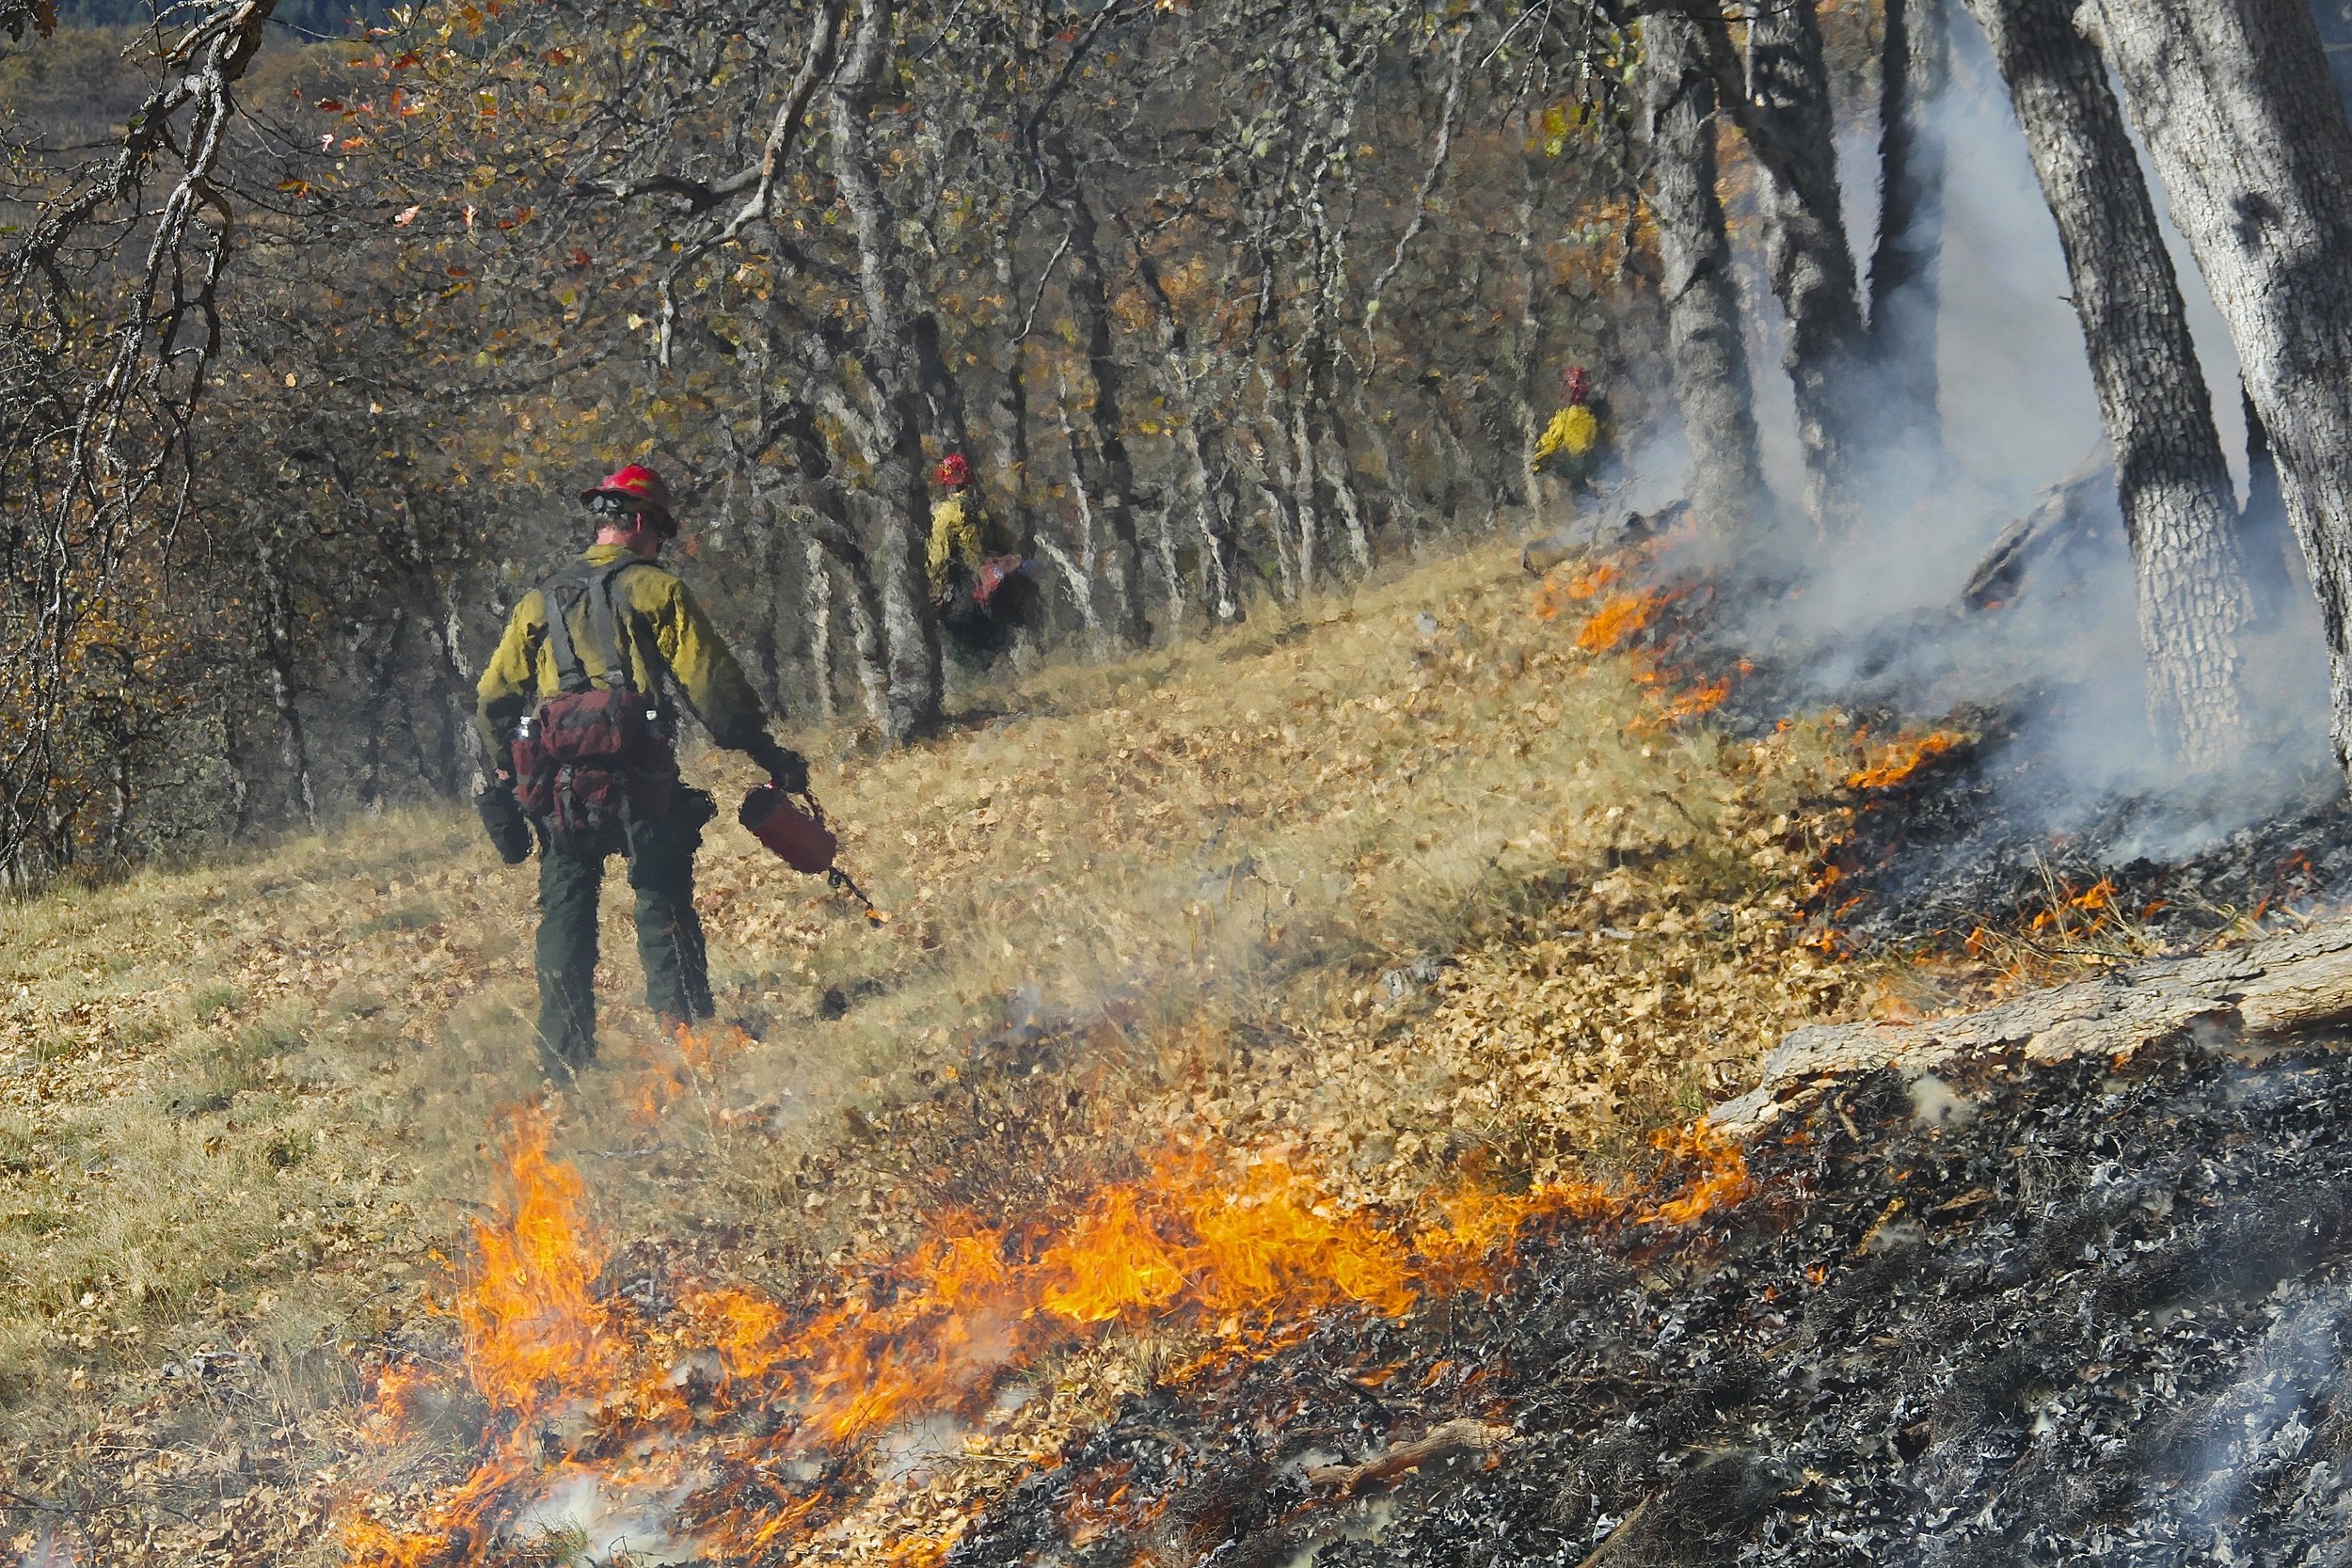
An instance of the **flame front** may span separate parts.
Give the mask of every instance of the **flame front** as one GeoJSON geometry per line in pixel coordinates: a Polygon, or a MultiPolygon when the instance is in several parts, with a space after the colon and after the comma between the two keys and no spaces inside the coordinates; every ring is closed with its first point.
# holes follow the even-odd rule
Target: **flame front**
{"type": "Polygon", "coordinates": [[[1654,733],[1713,711],[1728,698],[1736,680],[1752,673],[1754,667],[1742,659],[1734,673],[1709,678],[1668,666],[1666,655],[1674,639],[1663,637],[1661,618],[1667,610],[1704,589],[1705,579],[1693,578],[1649,587],[1628,582],[1629,575],[1662,558],[1690,530],[1687,522],[1610,561],[1568,576],[1548,574],[1536,591],[1533,609],[1539,619],[1551,622],[1572,608],[1584,607],[1572,644],[1592,655],[1626,654],[1633,680],[1646,690],[1656,711],[1632,726],[1637,733],[1654,733]]]}
{"type": "MultiPolygon", "coordinates": [[[[1215,1345],[1198,1364],[1279,1349],[1323,1311],[1349,1307],[1402,1317],[1425,1294],[1491,1282],[1525,1227],[1545,1217],[1687,1225],[1748,1195],[1740,1150],[1699,1127],[1656,1139],[1674,1196],[1565,1180],[1512,1196],[1467,1188],[1435,1199],[1422,1222],[1343,1205],[1312,1175],[1271,1155],[1216,1159],[1197,1150],[1165,1150],[1139,1179],[1099,1186],[1057,1227],[1007,1232],[968,1214],[942,1214],[925,1244],[858,1277],[842,1275],[814,1306],[790,1306],[744,1286],[677,1288],[666,1312],[596,1293],[606,1254],[588,1224],[579,1174],[549,1157],[544,1119],[520,1121],[510,1144],[511,1202],[474,1230],[475,1258],[454,1307],[471,1387],[485,1408],[483,1462],[411,1531],[354,1510],[342,1531],[353,1562],[373,1568],[483,1563],[535,1502],[583,1478],[730,1560],[812,1536],[859,1505],[863,1471],[841,1461],[916,1418],[977,1415],[1007,1370],[1109,1328],[1171,1324],[1206,1332],[1215,1345]]],[[[395,1367],[383,1378],[373,1425],[395,1428],[417,1397],[418,1370],[395,1367]]],[[[920,1544],[936,1559],[953,1537],[920,1544]]]]}
{"type": "Polygon", "coordinates": [[[609,1338],[608,1309],[593,1291],[605,1261],[583,1219],[584,1184],[575,1167],[549,1159],[546,1118],[532,1115],[519,1123],[511,1146],[510,1175],[514,1196],[509,1213],[497,1224],[476,1219],[473,1228],[478,1265],[471,1284],[455,1305],[468,1370],[477,1390],[495,1411],[521,1411],[536,1406],[547,1388],[603,1379],[619,1349],[609,1338]]]}
{"type": "Polygon", "coordinates": [[[1950,731],[1937,730],[1924,734],[1901,737],[1886,746],[1876,760],[1846,777],[1847,787],[1864,791],[1888,790],[1908,781],[1930,762],[1962,744],[1965,736],[1950,731]]]}

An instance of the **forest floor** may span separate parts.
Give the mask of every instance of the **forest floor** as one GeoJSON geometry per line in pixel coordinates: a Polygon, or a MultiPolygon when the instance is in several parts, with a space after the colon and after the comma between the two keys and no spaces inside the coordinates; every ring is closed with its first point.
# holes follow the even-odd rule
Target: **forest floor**
{"type": "MultiPolygon", "coordinates": [[[[723,1024],[673,1046],[639,1006],[625,891],[608,884],[604,1060],[575,1086],[543,1085],[529,1039],[532,867],[501,868],[458,810],[392,814],[272,849],[52,895],[10,911],[0,957],[0,1545],[42,1562],[687,1561],[697,1539],[758,1537],[762,1561],[935,1559],[977,1509],[1161,1375],[1314,1299],[1281,1278],[1252,1298],[1136,1275],[1098,1312],[1046,1277],[951,1400],[952,1430],[877,1413],[794,1473],[831,1489],[821,1509],[665,1496],[672,1519],[474,1468],[526,1438],[566,1474],[628,1423],[578,1414],[660,1348],[739,1376],[743,1307],[872,1315],[904,1295],[904,1259],[982,1236],[1014,1282],[1132,1196],[1192,1182],[1251,1212],[1293,1204],[1327,1248],[1362,1243],[1427,1288],[1481,1230],[1463,1205],[1702,1183],[1708,1153],[1681,1128],[1751,1081],[1761,1054],[1799,1023],[1946,1006],[2020,980],[1962,956],[1856,958],[1823,936],[1807,902],[1873,768],[1900,768],[1905,744],[1824,714],[1743,739],[1713,728],[1654,640],[1657,603],[1592,573],[1534,584],[1499,545],[1394,570],[1351,592],[1114,664],[1041,669],[918,748],[873,758],[803,734],[849,863],[892,917],[882,926],[766,856],[723,815],[699,863],[723,1024]],[[523,1243],[509,1282],[572,1299],[485,1306],[485,1267],[523,1243]],[[723,1300],[739,1318],[723,1356],[703,1317],[723,1300]],[[491,1376],[480,1358],[519,1345],[541,1359],[491,1376]]],[[[715,755],[688,768],[724,797],[751,778],[715,755]]],[[[707,1473],[750,1474],[742,1442],[716,1433],[707,1473]]],[[[725,1426],[683,1370],[678,1421],[725,1426]]]]}

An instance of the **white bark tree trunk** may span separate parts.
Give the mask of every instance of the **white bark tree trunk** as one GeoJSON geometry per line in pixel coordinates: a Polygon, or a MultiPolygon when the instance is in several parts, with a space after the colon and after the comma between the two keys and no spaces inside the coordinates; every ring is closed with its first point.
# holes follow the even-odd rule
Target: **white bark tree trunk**
{"type": "Polygon", "coordinates": [[[2310,566],[2330,656],[2334,743],[2339,761],[2352,769],[2352,130],[2333,88],[2312,15],[2304,0],[2095,0],[2097,17],[2133,117],[2169,196],[2172,212],[2233,336],[2249,395],[2272,444],[2287,511],[2310,566]]]}
{"type": "Polygon", "coordinates": [[[2237,753],[2248,736],[2238,648],[2252,611],[2236,539],[2234,495],[2173,269],[2100,54],[2074,26],[2066,0],[1967,0],[1991,43],[2060,237],[2102,417],[2113,451],[2119,493],[2136,567],[2139,632],[2148,665],[2149,709],[2153,726],[2192,768],[2212,768],[2237,753]]]}
{"type": "Polygon", "coordinates": [[[832,89],[834,172],[856,235],[861,302],[866,312],[863,359],[877,435],[873,482],[875,503],[866,553],[873,562],[887,681],[887,739],[901,744],[934,727],[941,717],[944,683],[937,622],[930,608],[924,559],[930,508],[920,448],[920,391],[906,279],[894,213],[882,190],[868,119],[882,68],[892,52],[894,0],[865,0],[851,52],[832,89]]]}
{"type": "Polygon", "coordinates": [[[1749,127],[1752,136],[1771,138],[1773,153],[1757,159],[1767,269],[1788,321],[1784,361],[1795,396],[1798,435],[1805,467],[1805,509],[1818,530],[1831,537],[1847,531],[1857,518],[1851,474],[1857,454],[1854,425],[1864,341],[1856,267],[1846,230],[1837,173],[1830,88],[1815,0],[1756,0],[1748,38],[1749,127]]]}
{"type": "Polygon", "coordinates": [[[1678,12],[1657,12],[1642,23],[1645,107],[1651,154],[1650,206],[1658,226],[1670,373],[1692,464],[1692,499],[1701,527],[1720,539],[1741,533],[1764,495],[1749,363],[1742,336],[1740,301],[1717,181],[1715,82],[1700,57],[1695,23],[1678,12]]]}
{"type": "Polygon", "coordinates": [[[1878,236],[1869,269],[1869,341],[1872,361],[1887,400],[1879,420],[1881,438],[1918,446],[1926,460],[1920,471],[1933,473],[1941,454],[1937,366],[1938,254],[1941,246],[1947,153],[1933,113],[1949,84],[1949,42],[1946,0],[1886,0],[1882,52],[1881,209],[1878,236]]]}

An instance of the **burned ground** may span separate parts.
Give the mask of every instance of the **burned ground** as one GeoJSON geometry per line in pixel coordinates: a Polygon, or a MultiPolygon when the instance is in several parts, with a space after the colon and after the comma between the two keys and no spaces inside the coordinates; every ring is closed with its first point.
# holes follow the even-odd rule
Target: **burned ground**
{"type": "Polygon", "coordinates": [[[1952,1088],[1880,1074],[1851,1082],[1751,1149],[1758,1196],[1688,1232],[1634,1224],[1530,1240],[1501,1290],[1443,1300],[1408,1320],[1337,1319],[1269,1359],[1221,1366],[1146,1395],[976,1521],[949,1560],[961,1568],[1017,1562],[1295,1562],[1309,1547],[1320,1568],[1422,1563],[2335,1562],[2343,1560],[2352,1427],[2338,1401],[2339,1348],[2352,1307],[2341,1262],[2352,1152],[2336,1125],[2352,1062],[2331,1040],[2258,1061],[2207,1053],[2183,1041],[2121,1068],[2095,1061],[2037,1069],[1997,1063],[1952,1088]],[[1466,1416],[1517,1433],[1489,1452],[1467,1446],[1384,1490],[1376,1481],[1341,1497],[1343,1468],[1466,1416]]]}
{"type": "Polygon", "coordinates": [[[1974,737],[1929,758],[1900,784],[1861,795],[1851,834],[1829,860],[1839,875],[1814,902],[1820,925],[1865,950],[1961,946],[1981,932],[2020,932],[2055,944],[2122,939],[2113,955],[2193,946],[2282,905],[2340,897],[2352,884],[2352,806],[2333,768],[2319,765],[2295,772],[2277,806],[2251,822],[2217,832],[2207,824],[2240,815],[2231,804],[2119,790],[2080,803],[2055,827],[2024,803],[2036,800],[2034,773],[2051,761],[2023,736],[2020,713],[1972,712],[1953,716],[1974,737]]]}

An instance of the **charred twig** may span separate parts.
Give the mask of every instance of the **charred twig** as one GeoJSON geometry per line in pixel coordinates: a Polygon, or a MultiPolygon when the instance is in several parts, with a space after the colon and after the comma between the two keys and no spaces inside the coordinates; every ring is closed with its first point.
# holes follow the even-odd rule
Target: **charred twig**
{"type": "Polygon", "coordinates": [[[1650,793],[1669,804],[1695,830],[1703,833],[1709,832],[1707,824],[1703,823],[1672,793],[1663,789],[1653,789],[1650,793]]]}
{"type": "Polygon", "coordinates": [[[1510,1427],[1491,1425],[1472,1418],[1463,1418],[1443,1423],[1420,1438],[1392,1447],[1359,1464],[1310,1466],[1304,1476],[1311,1486],[1334,1486],[1339,1497],[1346,1497],[1369,1481],[1385,1481],[1436,1459],[1458,1453],[1494,1454],[1518,1436],[1510,1427]]]}
{"type": "Polygon", "coordinates": [[[1589,1555],[1579,1564],[1577,1568],[1597,1568],[1608,1560],[1631,1529],[1643,1519],[1654,1499],[1645,1499],[1625,1516],[1589,1555]]]}

